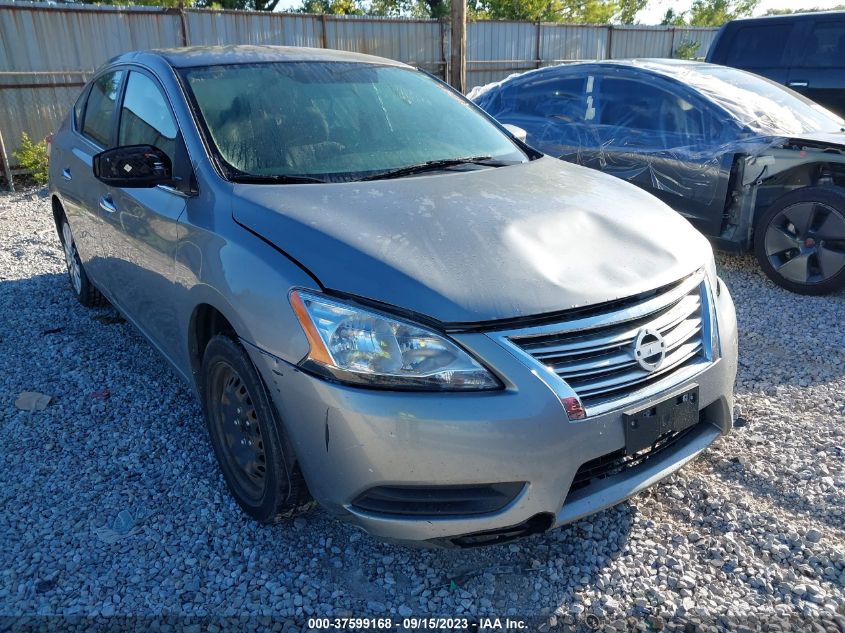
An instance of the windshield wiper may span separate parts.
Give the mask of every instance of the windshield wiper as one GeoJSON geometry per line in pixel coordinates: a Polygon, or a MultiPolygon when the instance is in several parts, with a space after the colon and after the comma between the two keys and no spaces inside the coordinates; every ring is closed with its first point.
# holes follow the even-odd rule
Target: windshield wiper
{"type": "Polygon", "coordinates": [[[491,156],[476,156],[474,157],[466,157],[428,161],[423,163],[417,164],[380,172],[358,179],[362,181],[397,178],[414,174],[468,164],[475,164],[493,167],[502,167],[516,163],[509,161],[494,160],[491,156]]]}
{"type": "Polygon", "coordinates": [[[286,184],[319,183],[326,183],[327,181],[314,177],[301,175],[264,175],[238,174],[230,177],[233,182],[242,183],[265,184],[286,184]]]}

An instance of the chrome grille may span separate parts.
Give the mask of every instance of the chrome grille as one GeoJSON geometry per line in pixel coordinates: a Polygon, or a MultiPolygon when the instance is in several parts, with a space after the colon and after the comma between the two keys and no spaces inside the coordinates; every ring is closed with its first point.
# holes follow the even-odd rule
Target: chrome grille
{"type": "Polygon", "coordinates": [[[621,310],[605,313],[541,328],[506,333],[508,340],[561,378],[577,395],[589,414],[598,413],[639,394],[653,385],[669,380],[678,372],[688,373],[703,368],[710,356],[709,334],[711,318],[706,286],[700,272],[656,296],[650,296],[621,310]],[[637,361],[635,355],[635,341],[642,330],[656,331],[664,338],[665,358],[656,370],[644,369],[637,361]]]}

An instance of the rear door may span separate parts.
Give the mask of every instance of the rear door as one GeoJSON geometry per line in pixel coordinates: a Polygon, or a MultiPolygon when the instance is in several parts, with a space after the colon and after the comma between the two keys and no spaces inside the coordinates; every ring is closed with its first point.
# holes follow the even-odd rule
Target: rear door
{"type": "Polygon", "coordinates": [[[806,35],[804,46],[799,55],[795,66],[790,69],[787,82],[788,86],[840,115],[845,117],[845,15],[839,14],[832,16],[819,16],[817,20],[805,22],[806,35]]]}
{"type": "Polygon", "coordinates": [[[503,88],[494,103],[487,104],[488,111],[501,122],[518,126],[527,132],[527,143],[543,152],[555,157],[576,162],[581,148],[594,146],[585,121],[592,97],[588,93],[587,87],[592,90],[593,78],[581,73],[568,73],[564,68],[560,71],[537,73],[529,79],[503,88]]]}
{"type": "MultiPolygon", "coordinates": [[[[125,188],[107,187],[100,204],[102,223],[102,247],[108,262],[109,285],[113,290],[117,302],[137,325],[162,349],[173,351],[172,343],[176,338],[176,318],[174,308],[175,253],[177,244],[177,222],[186,205],[186,196],[173,188],[160,186],[153,188],[125,188]]],[[[119,112],[117,146],[140,145],[153,145],[169,155],[175,170],[188,159],[170,104],[158,82],[148,72],[133,68],[129,72],[119,112]]]]}
{"type": "Polygon", "coordinates": [[[97,77],[75,106],[69,133],[60,135],[54,140],[56,152],[52,159],[58,162],[61,174],[57,181],[57,187],[61,195],[79,254],[87,273],[102,286],[105,285],[104,264],[101,247],[101,229],[99,208],[99,199],[106,187],[93,177],[92,160],[94,155],[110,147],[114,131],[117,102],[126,72],[118,69],[107,72],[97,77]]]}

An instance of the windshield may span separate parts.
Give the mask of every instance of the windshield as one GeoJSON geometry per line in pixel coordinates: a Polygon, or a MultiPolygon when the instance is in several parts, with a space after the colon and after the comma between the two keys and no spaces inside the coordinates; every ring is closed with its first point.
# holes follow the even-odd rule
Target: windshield
{"type": "Polygon", "coordinates": [[[742,123],[756,133],[771,135],[785,135],[818,132],[841,132],[845,121],[833,113],[803,96],[777,83],[753,74],[728,68],[708,65],[696,65],[694,72],[685,75],[682,79],[723,107],[742,123]]]}
{"type": "Polygon", "coordinates": [[[308,177],[328,181],[346,181],[428,162],[465,158],[523,162],[527,158],[509,138],[470,105],[420,71],[398,67],[338,62],[284,62],[213,66],[186,69],[181,73],[204,123],[206,131],[229,177],[308,177]]]}

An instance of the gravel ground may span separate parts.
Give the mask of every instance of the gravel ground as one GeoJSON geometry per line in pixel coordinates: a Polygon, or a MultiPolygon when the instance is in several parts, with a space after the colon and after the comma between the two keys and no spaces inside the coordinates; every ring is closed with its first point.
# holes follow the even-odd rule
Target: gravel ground
{"type": "Polygon", "coordinates": [[[315,510],[282,525],[264,528],[245,519],[228,494],[210,450],[197,402],[154,350],[110,308],[88,311],[72,300],[46,197],[34,191],[0,196],[0,616],[56,614],[86,616],[273,616],[253,622],[299,629],[309,616],[444,615],[532,617],[531,628],[562,630],[574,622],[600,625],[608,630],[676,628],[691,621],[737,616],[744,627],[787,617],[782,629],[844,630],[845,614],[845,294],[815,299],[790,294],[769,284],[750,257],[719,257],[721,272],[737,302],[741,336],[741,363],[737,394],[742,413],[738,428],[685,470],[629,502],[562,529],[509,545],[470,551],[418,550],[382,543],[315,510]],[[13,403],[21,391],[39,391],[54,398],[46,411],[20,412],[13,403]]]}

